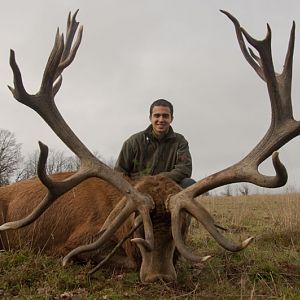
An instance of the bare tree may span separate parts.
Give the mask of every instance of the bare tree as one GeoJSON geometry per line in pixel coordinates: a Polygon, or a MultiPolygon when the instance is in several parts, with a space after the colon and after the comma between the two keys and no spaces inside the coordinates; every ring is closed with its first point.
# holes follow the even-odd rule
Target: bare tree
{"type": "Polygon", "coordinates": [[[224,188],[224,191],[220,194],[223,196],[224,196],[228,197],[233,195],[233,193],[232,189],[230,185],[226,185],[224,188]]]}
{"type": "Polygon", "coordinates": [[[16,177],[16,181],[17,181],[30,178],[36,176],[37,174],[37,168],[39,156],[39,154],[36,150],[34,153],[28,155],[27,159],[25,160],[20,168],[16,177]]]}
{"type": "MultiPolygon", "coordinates": [[[[47,163],[47,172],[50,174],[59,173],[57,172],[76,171],[78,168],[77,161],[75,157],[73,156],[70,157],[66,156],[64,152],[62,151],[50,150],[47,163]]],[[[39,153],[37,151],[37,157],[39,157],[39,153]]]]}
{"type": "Polygon", "coordinates": [[[249,185],[248,185],[245,183],[241,184],[238,188],[238,193],[244,196],[245,196],[249,195],[250,191],[249,185]]]}
{"type": "Polygon", "coordinates": [[[9,184],[11,179],[18,168],[19,164],[22,160],[21,151],[21,144],[17,142],[15,134],[9,131],[4,129],[0,129],[0,186],[9,184]]]}
{"type": "MultiPolygon", "coordinates": [[[[79,163],[78,159],[74,156],[66,156],[63,151],[57,151],[53,149],[49,150],[49,155],[46,167],[47,172],[50,174],[58,173],[59,172],[64,172],[75,171],[79,168],[79,163]]],[[[21,169],[20,167],[19,173],[15,181],[31,178],[37,176],[37,172],[39,157],[39,151],[37,150],[32,153],[30,153],[24,161],[21,169]]]]}
{"type": "MultiPolygon", "coordinates": [[[[63,151],[59,151],[54,149],[50,149],[46,166],[47,173],[52,174],[62,172],[74,172],[78,170],[80,166],[80,161],[76,155],[67,156],[63,151]]],[[[37,171],[40,152],[37,150],[28,155],[19,171],[16,177],[16,181],[27,179],[37,176],[37,171]]],[[[96,158],[102,159],[102,157],[97,151],[93,151],[96,158]]],[[[114,161],[112,158],[109,161],[110,165],[113,167],[114,161]]]]}

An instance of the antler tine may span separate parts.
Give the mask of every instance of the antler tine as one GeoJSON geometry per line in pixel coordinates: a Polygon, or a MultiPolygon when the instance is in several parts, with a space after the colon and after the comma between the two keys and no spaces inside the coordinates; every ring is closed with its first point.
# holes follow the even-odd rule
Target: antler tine
{"type": "Polygon", "coordinates": [[[61,61],[58,68],[55,78],[58,78],[61,74],[64,69],[71,64],[75,57],[81,42],[83,33],[83,26],[80,26],[76,40],[72,48],[72,45],[75,34],[80,23],[76,21],[76,17],[79,10],[77,10],[72,17],[70,13],[68,17],[67,27],[67,31],[65,45],[64,51],[61,58],[61,61]]]}
{"type": "Polygon", "coordinates": [[[291,28],[289,43],[287,52],[285,60],[284,67],[282,74],[285,76],[288,76],[290,80],[288,81],[291,81],[292,73],[293,56],[294,52],[295,38],[295,23],[293,20],[292,30],[291,28]]]}
{"type": "Polygon", "coordinates": [[[221,10],[221,12],[228,16],[235,26],[237,38],[242,52],[244,56],[249,63],[255,70],[257,73],[267,84],[271,101],[272,110],[272,114],[277,114],[275,120],[286,114],[288,118],[292,118],[291,92],[292,66],[294,49],[295,31],[295,22],[294,22],[291,30],[289,44],[284,65],[283,73],[279,74],[275,73],[272,59],[271,46],[271,29],[268,23],[267,26],[267,36],[262,40],[255,40],[245,29],[241,27],[237,19],[227,12],[221,10]],[[249,53],[245,50],[246,48],[243,37],[244,35],[250,45],[254,47],[259,53],[261,57],[257,57],[250,48],[249,51],[251,55],[258,63],[258,65],[249,57],[249,53]],[[277,86],[281,86],[279,90],[277,88],[277,86]],[[280,91],[278,93],[274,92],[274,91],[280,91]]]}
{"type": "Polygon", "coordinates": [[[63,194],[70,190],[84,180],[91,177],[98,177],[106,180],[116,187],[126,196],[127,202],[125,207],[116,214],[113,226],[109,226],[96,244],[94,243],[97,247],[107,240],[108,236],[114,232],[122,223],[127,218],[135,211],[139,211],[143,221],[146,233],[144,242],[150,250],[153,248],[153,234],[152,225],[150,217],[150,210],[154,208],[154,204],[152,198],[139,192],[127,181],[119,174],[97,159],[79,139],[67,124],[56,107],[54,98],[62,82],[62,73],[65,68],[71,64],[74,59],[82,38],[83,26],[80,27],[75,43],[72,47],[74,37],[79,24],[76,20],[77,10],[74,15],[69,14],[66,40],[64,43],[64,37],[57,29],[54,45],[48,60],[43,77],[40,89],[34,96],[27,93],[24,87],[20,70],[16,62],[14,53],[11,49],[10,63],[14,77],[14,88],[9,87],[15,99],[36,111],[52,129],[57,135],[80,159],[80,167],[78,172],[60,182],[53,181],[46,173],[46,163],[48,152],[47,146],[39,142],[41,151],[38,170],[38,175],[43,184],[47,187],[48,191],[46,196],[30,215],[20,220],[3,224],[0,227],[0,231],[19,228],[28,225],[34,221],[58,198],[63,194]]]}
{"type": "Polygon", "coordinates": [[[238,20],[232,15],[226,11],[222,10],[219,10],[223,13],[232,21],[235,27],[237,37],[240,48],[245,58],[248,62],[253,68],[259,76],[260,77],[264,80],[264,76],[262,71],[259,65],[253,60],[252,55],[250,55],[245,44],[242,34],[242,29],[240,25],[238,20]]]}
{"type": "Polygon", "coordinates": [[[204,227],[212,236],[216,240],[218,244],[228,251],[235,252],[240,251],[245,248],[253,241],[254,237],[248,238],[241,243],[240,244],[236,244],[227,239],[219,232],[218,228],[215,224],[214,220],[207,210],[200,204],[199,200],[183,198],[182,196],[181,202],[172,203],[168,206],[172,213],[171,215],[172,221],[172,234],[178,250],[185,258],[191,261],[198,262],[202,262],[203,258],[190,252],[190,250],[186,247],[182,238],[181,229],[180,225],[182,221],[183,215],[183,211],[187,212],[199,221],[204,227]],[[178,207],[171,207],[175,204],[178,207]]]}
{"type": "MultiPolygon", "coordinates": [[[[104,244],[108,241],[111,236],[131,214],[136,211],[137,203],[132,201],[125,201],[124,197],[118,204],[111,212],[107,218],[100,231],[104,233],[100,236],[97,240],[90,244],[80,246],[74,249],[63,258],[63,266],[65,266],[71,258],[80,254],[87,252],[93,251],[98,249],[104,244]]],[[[140,204],[138,209],[143,223],[145,235],[144,239],[140,238],[136,238],[132,239],[132,242],[138,243],[143,245],[148,251],[152,251],[154,247],[154,243],[153,230],[152,222],[149,213],[149,205],[145,203],[140,204]]],[[[147,195],[144,196],[147,197],[147,195]]]]}
{"type": "Polygon", "coordinates": [[[242,53],[250,65],[262,79],[266,82],[270,99],[272,114],[271,123],[269,128],[265,135],[257,145],[239,162],[223,170],[209,176],[199,181],[176,195],[170,197],[167,206],[171,213],[174,222],[172,222],[172,231],[177,248],[187,257],[193,260],[199,261],[199,257],[193,256],[184,246],[177,223],[181,222],[183,209],[194,216],[208,231],[222,247],[231,251],[239,251],[248,245],[253,239],[249,238],[240,245],[235,245],[228,241],[219,233],[217,228],[213,219],[209,214],[194,198],[212,189],[228,184],[240,182],[248,182],[259,186],[271,188],[283,186],[287,181],[288,176],[284,165],[280,162],[277,150],[289,141],[300,134],[300,122],[294,120],[292,111],[291,94],[292,67],[295,31],[295,25],[294,23],[291,31],[289,45],[285,61],[284,69],[281,74],[276,74],[274,70],[271,51],[271,30],[268,24],[268,32],[266,36],[263,40],[256,40],[247,33],[245,29],[241,28],[238,20],[226,11],[221,11],[232,21],[235,27],[237,37],[242,53]],[[272,176],[268,176],[261,174],[258,170],[259,165],[271,155],[276,175],[272,176]],[[244,37],[247,39],[248,43],[258,51],[259,57],[255,55],[252,50],[247,51],[245,44],[244,37]]]}
{"type": "Polygon", "coordinates": [[[79,10],[75,10],[77,11],[73,14],[73,16],[69,13],[67,22],[66,35],[66,44],[64,53],[62,57],[62,61],[64,61],[66,59],[70,52],[72,45],[73,39],[75,35],[77,29],[79,25],[79,22],[76,21],[76,17],[78,13],[79,10]]]}
{"type": "Polygon", "coordinates": [[[23,85],[21,73],[15,59],[15,55],[13,50],[11,50],[10,63],[14,76],[14,88],[10,87],[9,88],[16,100],[36,111],[46,122],[67,146],[80,158],[86,157],[93,158],[93,155],[77,137],[63,119],[56,106],[54,101],[54,97],[57,87],[53,86],[54,80],[54,75],[58,67],[61,56],[63,52],[63,40],[58,31],[57,31],[55,43],[47,63],[44,74],[40,90],[37,94],[31,95],[27,93],[23,85]]]}
{"type": "MultiPolygon", "coordinates": [[[[64,42],[63,34],[60,34],[59,29],[57,29],[55,39],[54,45],[51,52],[44,72],[42,81],[39,93],[42,94],[51,93],[54,83],[56,79],[56,75],[61,59],[65,47],[64,42]]],[[[48,101],[52,100],[52,97],[48,97],[48,101]]]]}
{"type": "Polygon", "coordinates": [[[135,209],[132,202],[127,202],[125,206],[119,214],[118,217],[113,220],[112,221],[108,228],[106,228],[104,232],[102,234],[99,239],[92,243],[87,245],[83,245],[78,247],[74,249],[66,255],[63,259],[63,266],[65,266],[72,257],[82,253],[89,252],[98,249],[104,244],[108,241],[111,236],[122,224],[135,209]]]}
{"type": "Polygon", "coordinates": [[[282,92],[286,95],[282,100],[282,104],[285,108],[285,110],[281,113],[285,113],[292,117],[293,115],[292,103],[291,99],[292,77],[292,71],[293,59],[295,40],[295,22],[293,22],[292,28],[290,34],[289,42],[282,73],[278,76],[278,83],[282,88],[282,92]]]}

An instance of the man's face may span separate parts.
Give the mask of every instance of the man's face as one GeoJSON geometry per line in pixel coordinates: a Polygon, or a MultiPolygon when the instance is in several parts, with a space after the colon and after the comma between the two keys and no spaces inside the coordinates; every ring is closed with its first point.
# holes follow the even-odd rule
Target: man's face
{"type": "Polygon", "coordinates": [[[171,112],[169,107],[165,106],[154,106],[150,117],[150,121],[152,125],[154,132],[159,136],[161,136],[168,132],[171,123],[173,119],[171,115],[171,112]]]}

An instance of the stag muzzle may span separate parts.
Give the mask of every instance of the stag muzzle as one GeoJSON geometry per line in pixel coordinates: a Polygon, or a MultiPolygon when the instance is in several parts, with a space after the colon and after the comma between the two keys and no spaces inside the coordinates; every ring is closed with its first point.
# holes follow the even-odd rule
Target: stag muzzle
{"type": "Polygon", "coordinates": [[[165,243],[163,248],[156,244],[152,251],[145,248],[144,245],[133,240],[133,242],[136,242],[139,249],[142,257],[142,261],[140,271],[140,278],[142,282],[147,283],[158,281],[172,282],[177,280],[177,274],[174,265],[173,260],[175,248],[175,244],[172,240],[166,245],[165,243]]]}

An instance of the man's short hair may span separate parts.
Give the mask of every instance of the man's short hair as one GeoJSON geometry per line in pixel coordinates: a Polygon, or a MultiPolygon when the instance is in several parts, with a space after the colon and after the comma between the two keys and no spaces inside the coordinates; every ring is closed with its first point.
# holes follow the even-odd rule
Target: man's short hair
{"type": "Polygon", "coordinates": [[[162,106],[169,107],[172,119],[173,117],[173,105],[168,101],[164,99],[159,99],[155,101],[151,104],[150,109],[150,117],[151,117],[154,106],[162,106]]]}

